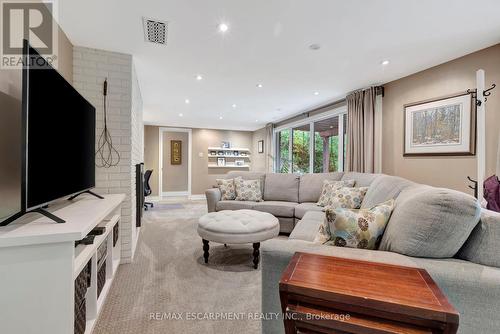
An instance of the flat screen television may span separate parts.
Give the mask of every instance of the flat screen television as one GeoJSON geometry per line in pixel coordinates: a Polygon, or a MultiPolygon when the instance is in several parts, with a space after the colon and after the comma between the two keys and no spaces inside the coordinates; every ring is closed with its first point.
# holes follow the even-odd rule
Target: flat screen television
{"type": "Polygon", "coordinates": [[[45,61],[41,55],[25,41],[24,44],[22,116],[22,166],[21,211],[17,216],[38,209],[59,198],[83,192],[95,187],[95,137],[96,115],[95,108],[68,83],[61,74],[45,61]]]}

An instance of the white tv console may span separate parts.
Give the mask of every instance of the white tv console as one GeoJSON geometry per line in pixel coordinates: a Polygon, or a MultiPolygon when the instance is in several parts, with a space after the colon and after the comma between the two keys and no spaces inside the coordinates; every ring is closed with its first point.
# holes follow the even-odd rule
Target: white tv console
{"type": "Polygon", "coordinates": [[[34,220],[32,215],[4,227],[0,227],[0,333],[5,334],[74,334],[74,311],[75,279],[90,261],[91,270],[90,285],[86,294],[86,333],[91,333],[110,287],[120,262],[121,236],[113,248],[113,228],[120,220],[121,204],[126,196],[122,194],[112,194],[100,199],[87,195],[82,196],[72,202],[56,204],[56,210],[51,212],[67,222],[63,224],[58,224],[45,217],[34,220]],[[106,281],[98,299],[97,295],[97,249],[103,242],[107,242],[106,272],[106,281]],[[75,245],[75,241],[83,239],[95,226],[106,226],[105,234],[96,236],[92,245],[75,245]]]}

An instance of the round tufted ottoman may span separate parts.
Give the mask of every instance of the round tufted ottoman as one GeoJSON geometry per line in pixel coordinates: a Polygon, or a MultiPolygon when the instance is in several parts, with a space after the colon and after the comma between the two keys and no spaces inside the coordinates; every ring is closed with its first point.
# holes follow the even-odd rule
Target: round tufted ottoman
{"type": "Polygon", "coordinates": [[[226,210],[222,211],[209,213],[201,217],[199,221],[197,230],[203,242],[203,246],[205,263],[208,263],[209,251],[209,241],[227,244],[234,244],[253,243],[254,268],[257,268],[259,260],[259,252],[260,242],[276,237],[279,233],[279,222],[277,218],[268,213],[252,210],[226,210]]]}

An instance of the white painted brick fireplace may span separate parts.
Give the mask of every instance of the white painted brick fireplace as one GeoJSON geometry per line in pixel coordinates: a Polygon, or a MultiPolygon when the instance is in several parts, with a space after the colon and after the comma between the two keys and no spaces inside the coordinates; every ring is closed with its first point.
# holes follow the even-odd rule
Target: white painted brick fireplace
{"type": "Polygon", "coordinates": [[[134,254],[138,235],[136,224],[135,164],[143,162],[143,138],[142,99],[131,55],[96,49],[75,46],[73,53],[73,83],[75,88],[96,107],[96,144],[104,125],[103,94],[103,84],[106,77],[108,81],[108,117],[107,124],[115,147],[120,153],[121,159],[118,165],[108,168],[96,168],[96,192],[103,194],[126,193],[126,199],[122,207],[122,217],[120,228],[122,239],[121,256],[123,262],[131,262],[134,254]]]}

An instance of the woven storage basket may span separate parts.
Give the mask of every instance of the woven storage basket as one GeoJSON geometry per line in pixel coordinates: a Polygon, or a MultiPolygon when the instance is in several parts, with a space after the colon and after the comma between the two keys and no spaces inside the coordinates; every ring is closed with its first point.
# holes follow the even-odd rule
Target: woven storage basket
{"type": "Polygon", "coordinates": [[[74,333],[77,334],[83,334],[85,333],[86,325],[86,303],[84,298],[82,302],[77,308],[75,303],[75,307],[74,328],[74,333]]]}
{"type": "Polygon", "coordinates": [[[99,298],[103,288],[106,281],[106,261],[105,259],[98,270],[97,277],[97,297],[99,298]]]}
{"type": "Polygon", "coordinates": [[[113,230],[113,247],[115,247],[119,237],[119,222],[118,222],[114,225],[113,230]]]}

